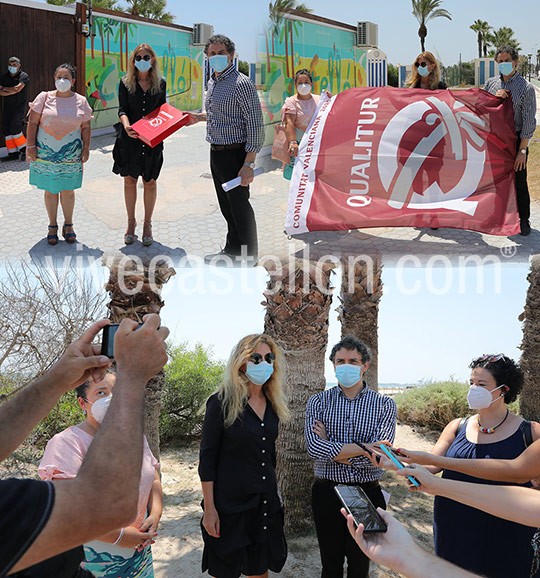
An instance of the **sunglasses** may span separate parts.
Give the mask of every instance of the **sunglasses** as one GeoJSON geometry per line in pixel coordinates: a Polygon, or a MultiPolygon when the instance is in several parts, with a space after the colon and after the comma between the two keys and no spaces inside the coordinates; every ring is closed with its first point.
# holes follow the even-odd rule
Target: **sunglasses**
{"type": "Polygon", "coordinates": [[[495,355],[485,354],[479,358],[481,359],[479,360],[490,362],[495,362],[505,358],[505,354],[497,354],[495,355]]]}
{"type": "Polygon", "coordinates": [[[263,361],[263,358],[267,363],[271,364],[275,358],[275,354],[273,353],[268,353],[263,357],[261,354],[257,353],[252,353],[250,356],[250,361],[256,365],[257,365],[263,361]]]}
{"type": "Polygon", "coordinates": [[[423,66],[421,67],[426,67],[430,65],[431,64],[425,61],[421,61],[423,62],[415,62],[414,66],[418,68],[418,67],[423,66]]]}
{"type": "Polygon", "coordinates": [[[138,62],[142,60],[147,61],[151,60],[151,56],[147,54],[147,55],[142,56],[140,55],[136,55],[134,60],[138,62]]]}

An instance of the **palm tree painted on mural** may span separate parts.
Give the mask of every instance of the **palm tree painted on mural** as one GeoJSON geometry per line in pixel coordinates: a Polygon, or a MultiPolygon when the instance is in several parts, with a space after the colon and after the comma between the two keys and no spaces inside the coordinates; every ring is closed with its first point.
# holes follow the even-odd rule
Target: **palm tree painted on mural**
{"type": "Polygon", "coordinates": [[[427,36],[427,28],[426,23],[430,20],[442,17],[451,20],[452,18],[449,12],[445,9],[441,8],[442,0],[412,0],[412,12],[420,25],[418,32],[420,39],[421,47],[421,51],[425,52],[425,39],[427,36]]]}
{"type": "Polygon", "coordinates": [[[115,41],[119,41],[120,47],[120,70],[127,70],[127,66],[129,53],[128,40],[128,34],[133,38],[133,33],[136,27],[132,24],[126,22],[120,21],[115,21],[114,26],[116,30],[115,41]],[[125,66],[124,63],[124,54],[125,56],[125,66]],[[125,41],[125,48],[124,45],[124,39],[125,41]]]}
{"type": "Polygon", "coordinates": [[[103,33],[106,34],[107,42],[107,54],[110,54],[110,35],[115,33],[114,32],[114,28],[112,19],[104,18],[102,24],[103,29],[103,33]]]}
{"type": "Polygon", "coordinates": [[[470,29],[477,33],[478,51],[478,58],[482,58],[483,55],[486,56],[487,52],[488,37],[489,33],[492,28],[488,23],[488,22],[477,19],[470,27],[470,29]]]}
{"type": "MultiPolygon", "coordinates": [[[[272,40],[272,56],[275,56],[275,51],[274,44],[275,36],[279,35],[280,42],[284,41],[285,45],[286,77],[290,77],[294,76],[294,58],[293,31],[297,34],[298,28],[298,22],[285,18],[285,14],[293,10],[306,13],[313,12],[305,3],[297,3],[296,0],[276,0],[269,4],[269,8],[270,28],[272,40]],[[289,41],[290,43],[290,51],[292,63],[289,67],[289,41]]],[[[266,38],[267,50],[267,67],[269,73],[270,71],[270,63],[268,45],[268,37],[266,38]]]]}

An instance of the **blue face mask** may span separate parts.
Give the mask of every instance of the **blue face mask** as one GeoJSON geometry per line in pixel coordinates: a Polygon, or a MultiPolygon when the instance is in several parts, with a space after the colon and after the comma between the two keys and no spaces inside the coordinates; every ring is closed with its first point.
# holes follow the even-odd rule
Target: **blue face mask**
{"type": "Polygon", "coordinates": [[[427,77],[430,73],[430,72],[427,66],[419,66],[418,69],[418,73],[423,77],[427,77]]]}
{"type": "Polygon", "coordinates": [[[8,71],[12,74],[16,74],[18,71],[18,67],[8,66],[8,71]]]}
{"type": "Polygon", "coordinates": [[[228,57],[227,55],[215,55],[209,58],[209,65],[213,68],[215,72],[221,73],[229,66],[228,57]]]}
{"type": "Polygon", "coordinates": [[[499,71],[502,75],[507,76],[511,74],[513,70],[513,63],[511,62],[502,62],[498,64],[499,71]]]}
{"type": "Polygon", "coordinates": [[[151,60],[142,60],[142,59],[139,61],[135,61],[135,65],[138,70],[142,72],[147,72],[152,66],[151,60]]]}
{"type": "Polygon", "coordinates": [[[253,384],[261,386],[265,384],[272,375],[274,371],[273,364],[268,362],[264,361],[260,363],[256,364],[248,360],[246,368],[246,375],[253,384]]]}
{"type": "Polygon", "coordinates": [[[342,364],[335,367],[335,374],[339,384],[346,388],[350,388],[359,382],[361,378],[361,370],[363,366],[347,364],[342,364]]]}

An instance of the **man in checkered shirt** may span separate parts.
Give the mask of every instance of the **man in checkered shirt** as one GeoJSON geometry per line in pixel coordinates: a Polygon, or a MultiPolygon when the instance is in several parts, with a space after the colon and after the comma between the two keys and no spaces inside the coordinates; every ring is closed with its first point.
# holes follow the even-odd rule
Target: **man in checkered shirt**
{"type": "Polygon", "coordinates": [[[253,173],[255,157],[262,147],[264,138],[262,112],[256,89],[251,80],[238,71],[233,64],[235,45],[228,37],[221,35],[214,35],[206,42],[205,51],[210,65],[213,70],[208,86],[205,104],[206,112],[191,114],[191,124],[200,121],[207,121],[207,141],[211,144],[210,162],[212,175],[221,211],[227,223],[228,231],[225,245],[220,252],[205,256],[205,263],[229,258],[233,260],[240,256],[256,263],[258,249],[256,224],[254,212],[249,200],[249,185],[253,180],[253,173]],[[241,177],[241,185],[227,192],[223,191],[222,184],[237,177],[241,177]]]}
{"type": "Polygon", "coordinates": [[[338,385],[311,397],[306,407],[305,434],[308,453],[314,461],[315,481],[312,490],[312,506],[322,564],[322,578],[343,578],[343,559],[347,558],[347,578],[363,578],[369,575],[369,560],[357,546],[347,529],[346,521],[340,512],[341,504],[333,488],[340,484],[360,486],[376,507],[386,508],[385,500],[378,481],[383,472],[372,464],[366,452],[357,443],[368,444],[383,440],[394,441],[397,411],[395,402],[389,397],[381,395],[368,387],[363,377],[369,366],[371,354],[366,345],[355,337],[348,335],[332,348],[330,358],[335,368],[338,385]]]}
{"type": "Polygon", "coordinates": [[[499,76],[490,78],[486,81],[484,89],[498,97],[504,99],[511,95],[514,112],[516,135],[516,154],[514,166],[515,174],[515,183],[518,209],[520,221],[520,234],[526,236],[530,234],[530,199],[527,180],[527,170],[528,146],[536,127],[536,96],[534,86],[525,80],[517,71],[519,56],[518,52],[512,47],[504,46],[497,49],[495,59],[499,66],[499,76]]]}

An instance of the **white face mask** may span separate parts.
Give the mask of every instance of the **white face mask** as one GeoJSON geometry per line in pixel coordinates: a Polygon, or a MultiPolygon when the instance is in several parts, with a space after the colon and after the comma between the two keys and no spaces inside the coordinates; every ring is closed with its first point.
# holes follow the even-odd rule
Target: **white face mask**
{"type": "Polygon", "coordinates": [[[299,94],[304,96],[310,94],[310,93],[312,89],[312,85],[307,83],[302,83],[304,84],[300,84],[297,86],[297,90],[299,94]]]}
{"type": "Polygon", "coordinates": [[[487,408],[501,397],[503,397],[504,393],[495,399],[492,399],[492,392],[505,386],[504,384],[492,390],[491,391],[484,387],[475,385],[471,385],[467,396],[468,404],[471,409],[483,409],[487,408]]]}
{"type": "Polygon", "coordinates": [[[91,404],[90,412],[94,419],[101,424],[107,412],[112,398],[112,394],[109,394],[108,396],[100,398],[94,402],[87,402],[91,404]]]}
{"type": "Polygon", "coordinates": [[[60,92],[66,92],[70,90],[72,86],[72,84],[70,80],[63,78],[58,78],[60,79],[56,79],[55,83],[56,89],[60,92]]]}

